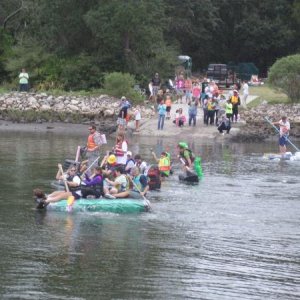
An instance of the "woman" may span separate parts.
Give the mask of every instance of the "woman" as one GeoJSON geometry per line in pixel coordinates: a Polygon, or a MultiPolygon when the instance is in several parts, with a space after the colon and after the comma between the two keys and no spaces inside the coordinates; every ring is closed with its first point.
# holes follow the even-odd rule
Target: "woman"
{"type": "Polygon", "coordinates": [[[125,139],[124,134],[118,134],[116,140],[116,144],[114,148],[114,152],[117,159],[117,165],[121,165],[121,166],[125,167],[127,158],[128,145],[126,140],[125,139]]]}

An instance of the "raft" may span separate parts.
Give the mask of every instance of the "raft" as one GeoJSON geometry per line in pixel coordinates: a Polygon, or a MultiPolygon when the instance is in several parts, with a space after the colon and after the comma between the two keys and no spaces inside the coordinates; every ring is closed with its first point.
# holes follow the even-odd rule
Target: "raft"
{"type": "Polygon", "coordinates": [[[283,155],[276,153],[265,153],[263,156],[264,159],[272,160],[276,161],[283,160],[289,160],[293,161],[297,160],[300,161],[300,152],[295,152],[297,153],[293,154],[291,152],[287,152],[283,155]]]}
{"type": "MultiPolygon", "coordinates": [[[[145,212],[149,211],[150,207],[142,200],[126,198],[122,199],[108,199],[102,198],[100,199],[78,199],[72,204],[71,211],[76,212],[101,212],[124,213],[136,213],[145,212]]],[[[46,207],[47,211],[52,211],[65,212],[69,211],[68,209],[67,200],[62,200],[57,202],[48,204],[46,207]]]]}

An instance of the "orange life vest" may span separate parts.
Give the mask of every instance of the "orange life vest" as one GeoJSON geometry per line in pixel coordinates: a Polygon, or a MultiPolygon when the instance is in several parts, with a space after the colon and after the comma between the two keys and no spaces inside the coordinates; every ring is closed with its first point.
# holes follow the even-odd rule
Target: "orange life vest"
{"type": "Polygon", "coordinates": [[[95,133],[91,134],[89,134],[87,144],[87,148],[90,150],[95,149],[93,148],[97,147],[97,145],[94,140],[94,137],[95,133]]]}

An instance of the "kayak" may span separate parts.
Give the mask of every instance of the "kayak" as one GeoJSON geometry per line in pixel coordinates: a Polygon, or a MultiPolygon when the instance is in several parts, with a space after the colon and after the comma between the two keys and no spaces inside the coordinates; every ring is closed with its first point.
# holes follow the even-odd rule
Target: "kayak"
{"type": "Polygon", "coordinates": [[[83,198],[76,200],[72,205],[70,210],[68,206],[67,200],[63,200],[53,203],[49,203],[46,207],[47,210],[62,212],[70,211],[81,212],[101,212],[124,213],[136,213],[145,212],[149,211],[149,206],[142,200],[126,198],[121,199],[103,199],[105,198],[97,199],[84,199],[83,198]]]}

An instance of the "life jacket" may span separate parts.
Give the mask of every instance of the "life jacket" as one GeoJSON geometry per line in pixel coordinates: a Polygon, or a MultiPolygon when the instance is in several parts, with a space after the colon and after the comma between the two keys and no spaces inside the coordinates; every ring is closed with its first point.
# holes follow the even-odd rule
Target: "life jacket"
{"type": "Polygon", "coordinates": [[[160,172],[164,172],[167,175],[169,175],[171,167],[170,166],[170,161],[169,157],[163,157],[159,159],[158,167],[160,172]]]}
{"type": "Polygon", "coordinates": [[[184,155],[185,151],[188,151],[189,152],[189,156],[191,161],[191,163],[193,163],[195,159],[195,155],[193,153],[190,149],[186,149],[181,153],[180,151],[180,156],[184,161],[186,166],[187,164],[188,166],[188,162],[184,155]]]}
{"type": "Polygon", "coordinates": [[[165,105],[168,107],[172,105],[172,102],[170,98],[167,98],[165,102],[165,105]]]}
{"type": "Polygon", "coordinates": [[[151,166],[148,171],[147,174],[147,175],[149,179],[148,186],[149,184],[149,190],[157,190],[161,188],[160,173],[158,166],[151,166]]]}
{"type": "Polygon", "coordinates": [[[232,103],[226,103],[225,109],[225,113],[228,114],[232,114],[232,103]]]}
{"type": "Polygon", "coordinates": [[[141,192],[139,191],[143,192],[144,191],[144,187],[142,185],[140,181],[141,175],[141,174],[137,176],[132,179],[134,183],[133,187],[133,191],[137,192],[141,192]]]}
{"type": "Polygon", "coordinates": [[[239,102],[239,97],[237,96],[231,96],[230,100],[233,105],[236,104],[240,103],[239,102]]]}
{"type": "Polygon", "coordinates": [[[89,134],[87,144],[87,149],[91,150],[95,148],[97,145],[94,140],[94,136],[96,133],[96,132],[92,134],[89,134]]]}
{"type": "Polygon", "coordinates": [[[124,142],[128,143],[125,141],[121,141],[123,142],[119,142],[116,144],[115,153],[116,156],[124,156],[125,154],[123,150],[122,149],[122,143],[124,142]]]}
{"type": "MultiPolygon", "coordinates": [[[[80,183],[78,186],[74,187],[69,186],[69,190],[72,191],[76,191],[80,190],[80,183]]],[[[66,179],[66,181],[68,181],[72,182],[74,177],[77,176],[80,178],[78,175],[69,175],[66,179]]]]}

